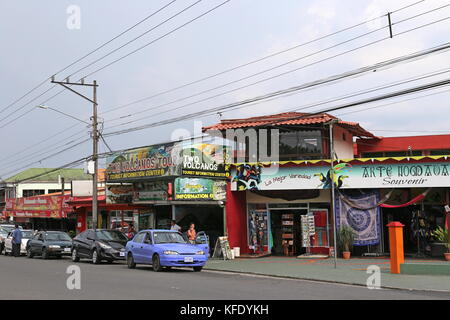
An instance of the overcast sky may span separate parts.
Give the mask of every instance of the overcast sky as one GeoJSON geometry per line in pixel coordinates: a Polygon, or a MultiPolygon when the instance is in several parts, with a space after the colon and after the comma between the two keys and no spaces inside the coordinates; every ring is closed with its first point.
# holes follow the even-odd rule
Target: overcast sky
{"type": "MultiPolygon", "coordinates": [[[[400,33],[450,16],[450,6],[406,21],[402,20],[450,3],[443,0],[426,0],[392,15],[394,38],[380,41],[389,36],[386,16],[376,20],[233,71],[114,111],[110,110],[295,46],[396,10],[419,1],[355,0],[319,0],[315,1],[283,0],[233,0],[179,30],[87,78],[85,82],[98,81],[99,114],[104,122],[104,133],[151,123],[219,106],[334,75],[440,45],[449,41],[450,19],[406,33],[400,33]],[[266,81],[259,81],[294,69],[298,71],[266,81]],[[200,95],[196,94],[219,86],[223,86],[200,95]],[[377,40],[379,43],[356,49],[377,40]],[[247,79],[224,86],[228,83],[243,78],[247,79]],[[340,54],[352,49],[356,50],[346,54],[340,54]],[[232,92],[208,99],[228,91],[232,92]],[[349,40],[369,32],[355,40],[349,40]]],[[[0,158],[0,177],[6,178],[25,167],[55,167],[86,156],[92,152],[91,142],[87,142],[67,151],[61,150],[89,137],[87,127],[82,123],[53,111],[35,108],[41,103],[88,121],[92,111],[91,104],[67,90],[48,101],[61,88],[53,88],[49,81],[15,104],[10,104],[50,76],[135,24],[172,0],[145,0],[122,1],[114,0],[81,1],[49,0],[5,0],[0,3],[0,34],[2,41],[0,56],[0,128],[2,143],[0,158]],[[76,9],[81,13],[77,21],[76,9]]],[[[381,136],[439,134],[450,133],[449,92],[395,104],[391,103],[450,89],[442,88],[395,99],[352,108],[333,113],[345,120],[359,122],[364,128],[381,136]]],[[[338,82],[274,100],[221,114],[222,119],[254,116],[296,110],[314,103],[450,68],[448,64],[450,53],[445,52],[383,70],[378,70],[357,78],[338,82]]],[[[146,44],[219,4],[225,0],[203,0],[180,15],[89,67],[69,78],[75,81],[126,54],[146,44]]],[[[56,76],[62,79],[143,33],[190,5],[197,0],[178,0],[148,20],[56,76]]],[[[194,132],[194,120],[189,120],[106,138],[108,143],[114,150],[169,141],[174,131],[181,128],[194,132]]],[[[450,72],[440,75],[304,110],[311,111],[448,78],[450,72]]],[[[219,114],[197,118],[205,126],[219,121],[219,114]]],[[[92,90],[77,88],[90,97],[92,90]]],[[[107,151],[102,143],[99,151],[107,151]]]]}

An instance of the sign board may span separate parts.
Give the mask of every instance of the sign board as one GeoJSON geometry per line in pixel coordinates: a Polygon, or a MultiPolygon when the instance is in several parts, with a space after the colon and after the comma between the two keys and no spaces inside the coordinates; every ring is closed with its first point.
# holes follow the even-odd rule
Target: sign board
{"type": "Polygon", "coordinates": [[[450,162],[409,162],[407,163],[393,163],[361,164],[339,163],[334,166],[333,170],[328,166],[279,167],[272,168],[255,165],[241,165],[232,171],[232,183],[231,187],[232,191],[253,190],[289,190],[312,189],[330,189],[332,182],[338,188],[345,189],[368,188],[401,188],[448,187],[450,183],[450,162]]]}
{"type": "Polygon", "coordinates": [[[222,180],[217,180],[201,178],[175,178],[175,200],[215,200],[222,201],[226,199],[226,181],[222,180]]]}
{"type": "Polygon", "coordinates": [[[158,180],[160,181],[144,182],[134,183],[134,192],[133,201],[162,201],[169,200],[170,197],[169,192],[169,185],[172,183],[164,180],[162,181],[158,180]]]}
{"type": "Polygon", "coordinates": [[[127,204],[132,203],[133,199],[133,193],[134,189],[132,184],[107,184],[106,187],[106,203],[111,204],[127,204]]]}
{"type": "Polygon", "coordinates": [[[67,203],[74,198],[70,196],[33,196],[35,197],[17,198],[6,199],[6,204],[3,213],[5,216],[46,218],[65,218],[69,213],[73,211],[71,207],[67,203]]]}
{"type": "Polygon", "coordinates": [[[221,145],[205,144],[184,144],[180,142],[149,146],[113,154],[107,158],[106,180],[109,182],[125,182],[149,180],[155,178],[181,176],[218,177],[227,178],[228,167],[225,163],[228,158],[228,149],[221,145]]]}
{"type": "Polygon", "coordinates": [[[212,258],[218,258],[223,257],[224,260],[229,260],[233,259],[233,255],[228,241],[228,237],[223,236],[225,237],[219,237],[216,241],[215,247],[213,253],[212,258]]]}
{"type": "Polygon", "coordinates": [[[71,181],[71,188],[72,196],[80,197],[85,196],[92,196],[93,186],[93,181],[91,180],[75,180],[71,181]]]}
{"type": "Polygon", "coordinates": [[[173,144],[157,145],[135,149],[112,155],[107,158],[106,181],[113,182],[136,180],[157,177],[178,176],[180,173],[178,164],[180,160],[179,157],[181,150],[177,144],[173,144]]]}

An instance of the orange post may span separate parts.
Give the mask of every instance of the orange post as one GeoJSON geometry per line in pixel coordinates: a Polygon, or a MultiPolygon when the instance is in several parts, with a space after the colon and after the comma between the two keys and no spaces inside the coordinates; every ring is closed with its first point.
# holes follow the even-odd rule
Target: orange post
{"type": "Polygon", "coordinates": [[[403,233],[403,229],[404,225],[399,222],[392,222],[387,225],[389,229],[390,254],[391,266],[391,273],[400,274],[400,266],[404,261],[403,233]]]}

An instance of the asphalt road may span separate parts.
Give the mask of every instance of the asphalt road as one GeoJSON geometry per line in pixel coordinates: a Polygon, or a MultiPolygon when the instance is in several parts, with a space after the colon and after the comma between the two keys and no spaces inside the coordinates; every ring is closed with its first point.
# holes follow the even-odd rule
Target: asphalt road
{"type": "Polygon", "coordinates": [[[267,300],[334,299],[450,299],[450,293],[438,293],[415,291],[387,290],[370,290],[363,287],[296,280],[261,277],[205,271],[195,273],[190,269],[174,269],[157,273],[152,271],[150,266],[140,266],[130,271],[122,261],[111,264],[92,265],[88,260],[73,263],[69,258],[44,260],[38,257],[31,259],[24,257],[17,258],[0,255],[0,299],[153,299],[176,300],[180,299],[199,300],[255,300],[262,299],[267,300]],[[79,265],[81,273],[81,289],[68,290],[66,283],[69,276],[66,271],[70,265],[79,265]]]}

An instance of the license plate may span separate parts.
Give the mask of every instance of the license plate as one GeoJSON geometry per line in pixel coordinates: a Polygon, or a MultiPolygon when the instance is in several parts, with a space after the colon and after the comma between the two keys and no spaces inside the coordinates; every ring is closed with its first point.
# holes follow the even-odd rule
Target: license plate
{"type": "Polygon", "coordinates": [[[64,248],[64,252],[70,252],[71,250],[71,248],[64,248]]]}
{"type": "Polygon", "coordinates": [[[121,252],[118,254],[122,257],[126,256],[125,255],[125,252],[121,252]]]}
{"type": "Polygon", "coordinates": [[[184,262],[193,262],[193,257],[184,257],[184,262]]]}

